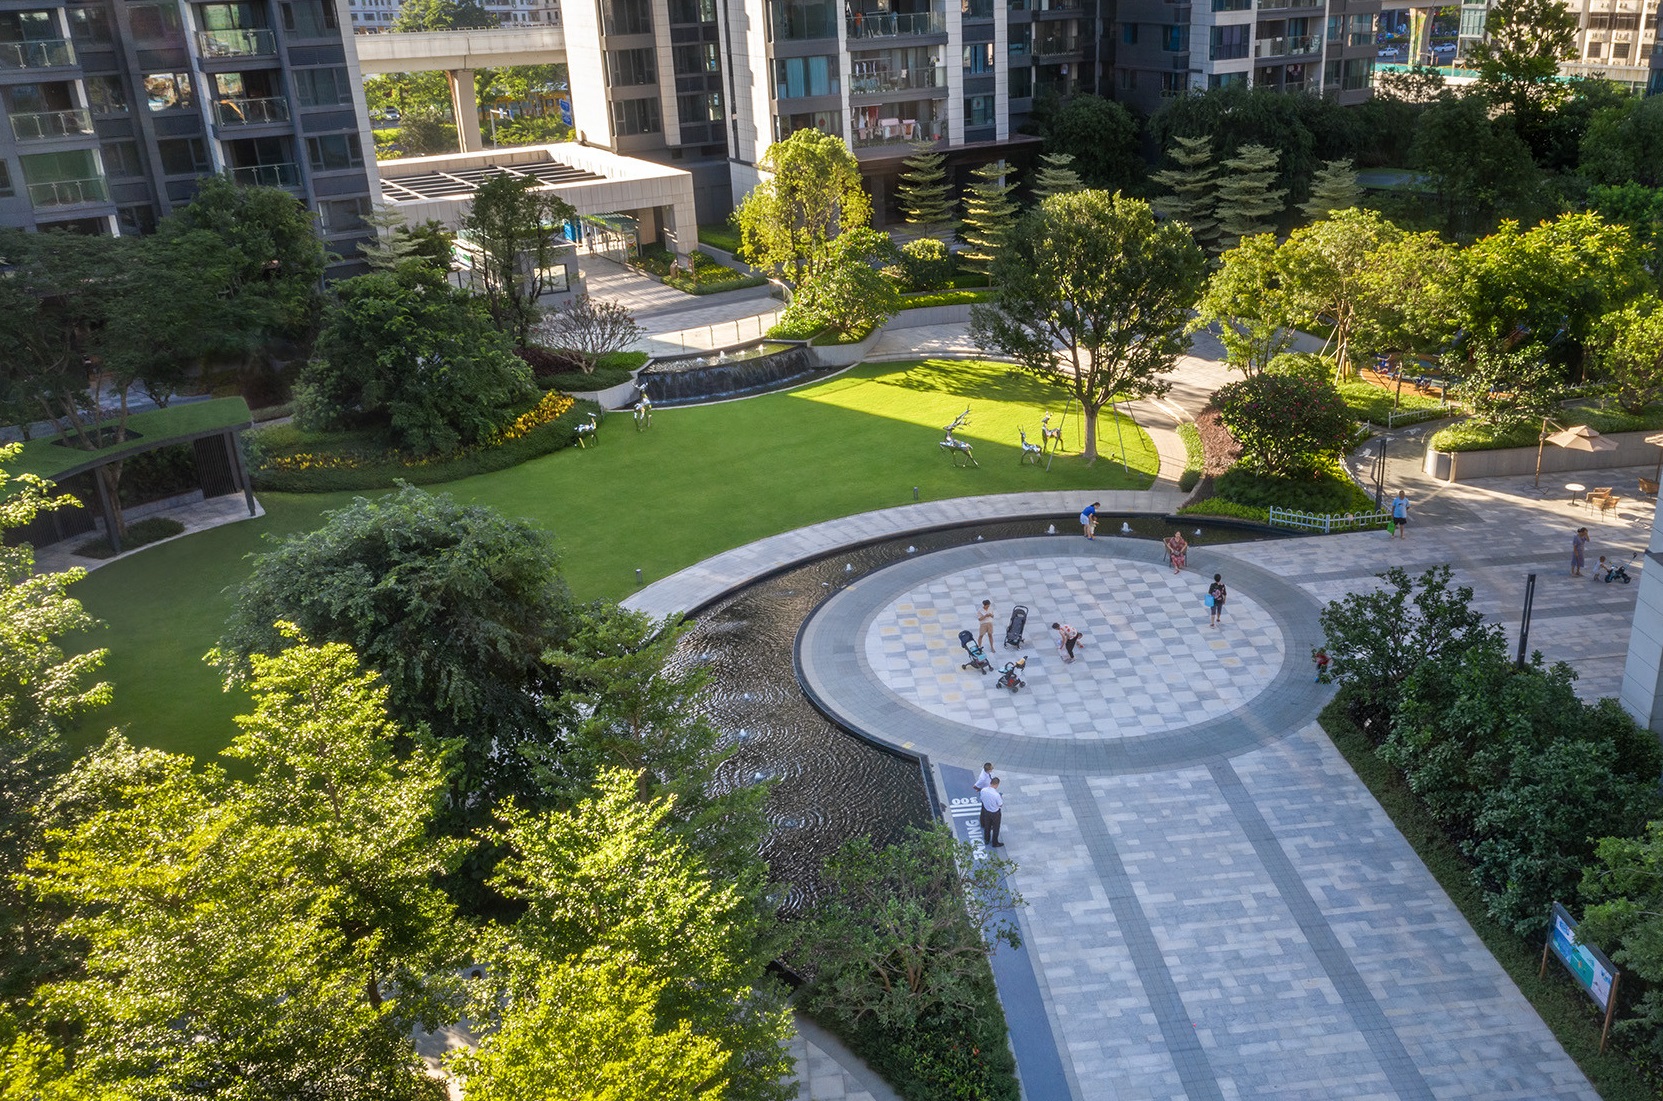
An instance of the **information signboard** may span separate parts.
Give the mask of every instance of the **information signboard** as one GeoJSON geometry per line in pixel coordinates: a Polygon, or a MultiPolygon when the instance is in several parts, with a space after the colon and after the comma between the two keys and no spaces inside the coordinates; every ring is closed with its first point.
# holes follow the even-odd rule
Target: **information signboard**
{"type": "Polygon", "coordinates": [[[1600,1047],[1602,1052],[1615,1008],[1615,996],[1620,974],[1598,948],[1592,945],[1576,943],[1577,922],[1557,901],[1553,906],[1551,925],[1543,956],[1542,970],[1545,974],[1548,952],[1557,957],[1589,996],[1606,1014],[1605,1030],[1602,1034],[1600,1047]]]}

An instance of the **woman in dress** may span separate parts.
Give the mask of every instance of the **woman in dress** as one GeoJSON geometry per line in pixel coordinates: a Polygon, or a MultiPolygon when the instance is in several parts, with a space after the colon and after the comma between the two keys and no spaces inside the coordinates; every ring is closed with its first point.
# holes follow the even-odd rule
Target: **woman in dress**
{"type": "Polygon", "coordinates": [[[1181,572],[1184,567],[1188,548],[1188,544],[1180,532],[1175,531],[1173,535],[1165,539],[1164,543],[1175,574],[1181,572]]]}

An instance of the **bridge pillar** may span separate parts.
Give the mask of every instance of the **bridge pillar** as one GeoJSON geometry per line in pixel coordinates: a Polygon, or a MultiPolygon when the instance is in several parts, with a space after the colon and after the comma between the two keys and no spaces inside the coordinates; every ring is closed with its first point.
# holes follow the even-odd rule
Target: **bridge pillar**
{"type": "Polygon", "coordinates": [[[483,148],[474,80],[474,69],[458,69],[446,71],[451,94],[454,118],[456,122],[460,153],[480,152],[483,148]]]}

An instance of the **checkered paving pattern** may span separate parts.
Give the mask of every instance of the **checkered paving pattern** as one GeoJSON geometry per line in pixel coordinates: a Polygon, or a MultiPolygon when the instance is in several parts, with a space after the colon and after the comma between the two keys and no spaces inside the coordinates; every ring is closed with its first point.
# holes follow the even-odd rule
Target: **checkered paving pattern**
{"type": "Polygon", "coordinates": [[[990,730],[1086,740],[1139,737],[1179,729],[1238,709],[1266,689],[1287,655],[1282,634],[1266,609],[1241,588],[1233,586],[1221,627],[1212,628],[1202,599],[1210,576],[1190,570],[1176,576],[1160,563],[1061,553],[975,567],[937,577],[910,590],[879,612],[863,639],[867,661],[882,684],[927,713],[990,730]],[[987,654],[996,671],[1019,656],[1027,656],[1026,689],[1014,694],[997,686],[997,677],[961,668],[968,657],[958,641],[959,630],[976,630],[975,614],[984,598],[994,602],[997,652],[987,654]],[[1019,603],[1029,607],[1025,646],[1015,653],[1003,647],[1010,608],[1019,603]],[[1065,663],[1050,622],[1067,622],[1086,636],[1073,663],[1065,663]]]}

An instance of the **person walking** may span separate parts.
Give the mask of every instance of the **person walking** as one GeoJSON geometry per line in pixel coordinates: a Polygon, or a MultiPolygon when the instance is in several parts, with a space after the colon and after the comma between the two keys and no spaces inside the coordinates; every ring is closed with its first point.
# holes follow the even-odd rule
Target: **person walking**
{"type": "Polygon", "coordinates": [[[1094,501],[1080,512],[1079,520],[1083,528],[1085,537],[1089,539],[1094,539],[1097,517],[1097,512],[1100,502],[1094,501]]]}
{"type": "Polygon", "coordinates": [[[1001,825],[1003,800],[999,791],[1000,777],[991,777],[988,785],[980,790],[981,809],[979,819],[984,842],[990,847],[1003,847],[1003,843],[998,839],[1001,825]]]}
{"type": "Polygon", "coordinates": [[[1583,527],[1577,529],[1572,542],[1572,552],[1570,577],[1583,577],[1584,551],[1590,540],[1587,529],[1583,527]]]}
{"type": "Polygon", "coordinates": [[[1075,659],[1074,651],[1081,638],[1081,634],[1069,625],[1053,622],[1050,628],[1059,633],[1058,646],[1065,654],[1065,663],[1072,663],[1075,659]]]}
{"type": "Polygon", "coordinates": [[[977,613],[978,627],[977,643],[980,645],[985,635],[989,652],[994,653],[998,652],[994,646],[994,625],[995,617],[989,600],[984,599],[977,613]]]}
{"type": "Polygon", "coordinates": [[[1221,574],[1215,574],[1212,582],[1207,591],[1207,595],[1212,598],[1210,626],[1219,627],[1227,597],[1227,588],[1222,581],[1221,574]]]}
{"type": "Polygon", "coordinates": [[[1405,491],[1399,490],[1391,505],[1391,512],[1393,527],[1391,535],[1395,538],[1405,538],[1407,518],[1408,504],[1405,491]]]}
{"type": "Polygon", "coordinates": [[[984,762],[982,768],[973,785],[973,789],[979,796],[981,792],[992,784],[993,777],[991,771],[993,762],[984,762]]]}

